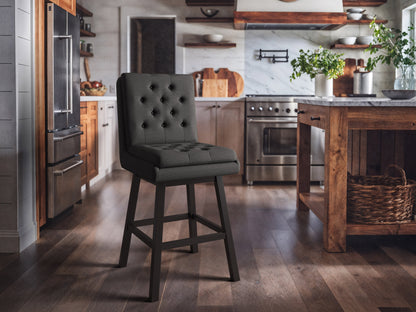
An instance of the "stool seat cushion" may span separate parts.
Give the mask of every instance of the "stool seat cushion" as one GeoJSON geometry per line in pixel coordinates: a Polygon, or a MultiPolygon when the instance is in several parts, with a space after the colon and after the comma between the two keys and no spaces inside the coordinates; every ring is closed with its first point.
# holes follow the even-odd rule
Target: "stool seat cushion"
{"type": "Polygon", "coordinates": [[[209,164],[231,162],[236,162],[237,158],[235,153],[233,150],[223,147],[216,146],[204,143],[194,142],[182,142],[178,143],[158,144],[144,144],[130,147],[130,153],[135,156],[144,160],[160,168],[168,168],[184,166],[200,165],[209,164]]]}
{"type": "Polygon", "coordinates": [[[129,149],[130,161],[125,164],[124,168],[153,183],[187,179],[196,179],[206,177],[234,174],[239,173],[239,163],[234,151],[230,149],[199,142],[182,142],[178,143],[156,144],[144,144],[133,146],[129,149]]]}

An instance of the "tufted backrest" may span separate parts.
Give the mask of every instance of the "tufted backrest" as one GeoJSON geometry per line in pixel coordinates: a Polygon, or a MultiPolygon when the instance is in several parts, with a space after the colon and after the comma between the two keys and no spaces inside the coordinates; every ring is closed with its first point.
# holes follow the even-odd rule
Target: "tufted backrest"
{"type": "Polygon", "coordinates": [[[195,108],[194,99],[194,89],[192,76],[188,75],[148,74],[125,73],[118,79],[117,84],[118,117],[119,121],[120,137],[120,148],[129,151],[131,147],[143,144],[167,143],[182,142],[192,142],[197,141],[195,108]]]}

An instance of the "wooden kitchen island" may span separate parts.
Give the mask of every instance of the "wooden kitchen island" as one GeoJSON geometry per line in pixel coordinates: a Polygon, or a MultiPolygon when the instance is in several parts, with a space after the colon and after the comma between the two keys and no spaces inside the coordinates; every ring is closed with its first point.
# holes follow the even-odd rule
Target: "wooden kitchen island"
{"type": "Polygon", "coordinates": [[[411,235],[416,234],[416,222],[388,225],[368,225],[347,223],[347,172],[348,150],[348,130],[416,130],[416,101],[404,100],[391,100],[383,98],[338,98],[328,99],[311,97],[294,99],[299,103],[297,151],[297,210],[312,210],[323,223],[323,240],[325,250],[329,252],[346,252],[346,235],[411,235]],[[320,128],[325,130],[325,179],[323,192],[310,192],[310,174],[311,126],[320,128]]]}

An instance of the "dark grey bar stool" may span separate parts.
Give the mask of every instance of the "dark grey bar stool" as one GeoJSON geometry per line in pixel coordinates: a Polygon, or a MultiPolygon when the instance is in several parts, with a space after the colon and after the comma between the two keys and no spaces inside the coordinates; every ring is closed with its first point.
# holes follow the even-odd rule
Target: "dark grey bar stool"
{"type": "Polygon", "coordinates": [[[222,176],[238,173],[239,165],[235,152],[226,148],[197,142],[193,81],[190,75],[142,74],[129,73],[121,76],[117,82],[117,91],[120,149],[120,158],[122,167],[133,173],[132,181],[119,263],[121,267],[126,267],[132,234],[140,239],[152,249],[149,300],[154,301],[159,299],[161,260],[162,250],[190,245],[191,252],[198,252],[198,244],[215,240],[224,240],[231,281],[239,281],[239,274],[224,191],[222,176]],[[209,220],[196,214],[194,183],[214,181],[219,211],[221,226],[209,220]],[[142,220],[134,220],[141,178],[157,186],[154,213],[154,218],[142,220]],[[165,194],[165,187],[186,184],[187,193],[188,213],[164,216],[165,194]],[[167,242],[162,242],[164,222],[189,219],[189,238],[167,242]],[[212,234],[197,236],[197,221],[216,232],[212,234]],[[145,225],[153,225],[153,238],[147,235],[138,228],[145,225]]]}

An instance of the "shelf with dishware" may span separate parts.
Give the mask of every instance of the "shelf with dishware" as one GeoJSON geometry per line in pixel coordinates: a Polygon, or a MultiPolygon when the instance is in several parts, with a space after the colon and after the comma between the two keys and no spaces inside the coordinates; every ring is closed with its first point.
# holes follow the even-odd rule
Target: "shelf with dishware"
{"type": "Polygon", "coordinates": [[[207,18],[199,17],[186,17],[186,22],[191,23],[231,23],[234,21],[233,17],[229,17],[213,18],[205,17],[207,18]]]}
{"type": "Polygon", "coordinates": [[[375,7],[380,6],[386,3],[388,1],[386,0],[343,0],[343,6],[354,7],[362,7],[360,6],[369,7],[375,7]]]}
{"type": "MultiPolygon", "coordinates": [[[[331,46],[331,49],[365,49],[369,47],[369,45],[361,44],[346,44],[336,43],[331,46]]],[[[378,45],[374,45],[374,47],[376,47],[380,48],[382,46],[378,45]]]]}
{"type": "Polygon", "coordinates": [[[93,53],[88,52],[83,50],[80,50],[80,56],[83,57],[92,57],[94,56],[93,53]]]}
{"type": "Polygon", "coordinates": [[[236,43],[228,42],[201,42],[199,43],[185,43],[184,45],[185,47],[202,48],[231,48],[236,47],[236,43]]]}
{"type": "Polygon", "coordinates": [[[96,34],[92,32],[88,31],[84,29],[80,29],[80,36],[83,37],[96,37],[96,34]]]}
{"type": "MultiPolygon", "coordinates": [[[[364,24],[369,24],[374,20],[369,19],[351,20],[347,19],[346,24],[359,24],[357,25],[364,24]]],[[[388,20],[375,19],[375,23],[380,24],[384,24],[388,23],[388,20]]]]}

